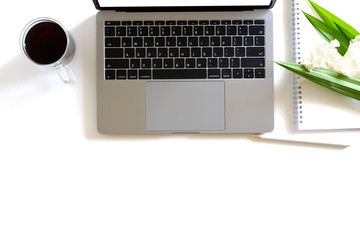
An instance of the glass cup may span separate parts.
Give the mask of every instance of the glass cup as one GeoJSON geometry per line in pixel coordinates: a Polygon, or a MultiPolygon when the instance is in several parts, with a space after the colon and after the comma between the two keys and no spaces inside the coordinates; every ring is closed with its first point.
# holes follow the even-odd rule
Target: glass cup
{"type": "Polygon", "coordinates": [[[21,34],[20,41],[20,47],[24,55],[32,62],[39,67],[45,69],[55,69],[59,77],[65,84],[74,85],[76,82],[75,78],[71,70],[67,65],[73,58],[75,51],[75,45],[74,41],[66,29],[56,20],[49,18],[39,18],[32,21],[26,25],[21,34]]]}

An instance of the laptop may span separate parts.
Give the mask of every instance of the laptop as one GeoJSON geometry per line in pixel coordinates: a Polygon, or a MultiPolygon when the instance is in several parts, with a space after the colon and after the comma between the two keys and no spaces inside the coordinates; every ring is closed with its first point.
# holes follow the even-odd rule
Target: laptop
{"type": "Polygon", "coordinates": [[[263,133],[273,131],[274,121],[273,46],[273,20],[271,10],[276,0],[196,0],[166,1],[154,0],[150,1],[134,0],[129,1],[111,0],[92,0],[99,11],[96,18],[97,50],[97,123],[98,131],[103,134],[143,134],[166,133],[263,133]]]}

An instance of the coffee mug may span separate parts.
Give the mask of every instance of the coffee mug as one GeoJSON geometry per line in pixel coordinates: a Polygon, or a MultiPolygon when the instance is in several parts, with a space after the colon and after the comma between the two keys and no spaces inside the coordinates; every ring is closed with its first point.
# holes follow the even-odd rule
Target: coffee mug
{"type": "Polygon", "coordinates": [[[21,34],[20,41],[20,46],[23,53],[29,60],[38,66],[45,69],[56,69],[57,72],[60,78],[65,84],[74,85],[76,81],[71,69],[67,65],[73,57],[75,52],[75,44],[71,36],[59,22],[50,18],[38,18],[27,24],[21,34]]]}

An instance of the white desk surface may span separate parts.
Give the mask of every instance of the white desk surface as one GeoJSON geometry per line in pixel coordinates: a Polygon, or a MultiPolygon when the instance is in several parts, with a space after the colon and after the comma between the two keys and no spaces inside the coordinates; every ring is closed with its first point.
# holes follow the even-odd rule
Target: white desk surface
{"type": "MultiPolygon", "coordinates": [[[[250,135],[221,135],[103,136],[97,133],[95,118],[95,77],[94,28],[96,11],[91,0],[65,0],[59,1],[34,0],[30,1],[6,1],[1,4],[0,77],[0,239],[7,240],[34,239],[38,240],[61,239],[122,239],[126,240],[163,239],[194,239],[257,239],[308,239],[359,239],[360,211],[360,150],[359,131],[348,131],[325,134],[325,139],[332,138],[352,146],[345,149],[317,147],[309,145],[279,143],[253,140],[250,135]],[[43,16],[49,16],[62,22],[75,38],[78,50],[71,65],[79,83],[74,87],[64,86],[54,73],[42,72],[29,63],[20,53],[18,39],[23,26],[31,20],[43,16]]],[[[293,132],[292,115],[292,74],[275,65],[275,77],[276,131],[293,132]]],[[[292,61],[291,0],[278,0],[274,8],[275,48],[275,60],[292,61]]],[[[360,28],[358,15],[351,23],[360,28]]],[[[339,14],[346,13],[345,8],[338,8],[339,14]]],[[[322,5],[326,6],[326,0],[318,0],[322,5]]]]}

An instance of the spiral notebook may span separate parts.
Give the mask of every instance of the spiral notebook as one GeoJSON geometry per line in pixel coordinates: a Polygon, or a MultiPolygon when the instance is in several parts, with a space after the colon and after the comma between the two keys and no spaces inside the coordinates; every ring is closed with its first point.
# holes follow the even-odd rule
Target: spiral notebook
{"type": "MultiPolygon", "coordinates": [[[[296,75],[294,79],[295,117],[295,122],[297,130],[329,130],[356,129],[360,129],[360,101],[354,100],[331,91],[323,87],[317,85],[296,75]]],[[[292,0],[293,22],[294,56],[295,62],[300,63],[303,58],[314,48],[316,43],[324,42],[325,41],[308,21],[305,17],[301,10],[302,10],[314,16],[317,16],[311,7],[307,0],[292,0]]],[[[315,0],[315,2],[341,18],[357,29],[360,29],[360,24],[358,24],[358,17],[350,21],[349,16],[358,16],[357,8],[339,7],[339,1],[315,0]]],[[[353,4],[353,0],[343,0],[344,6],[353,4]]]]}

